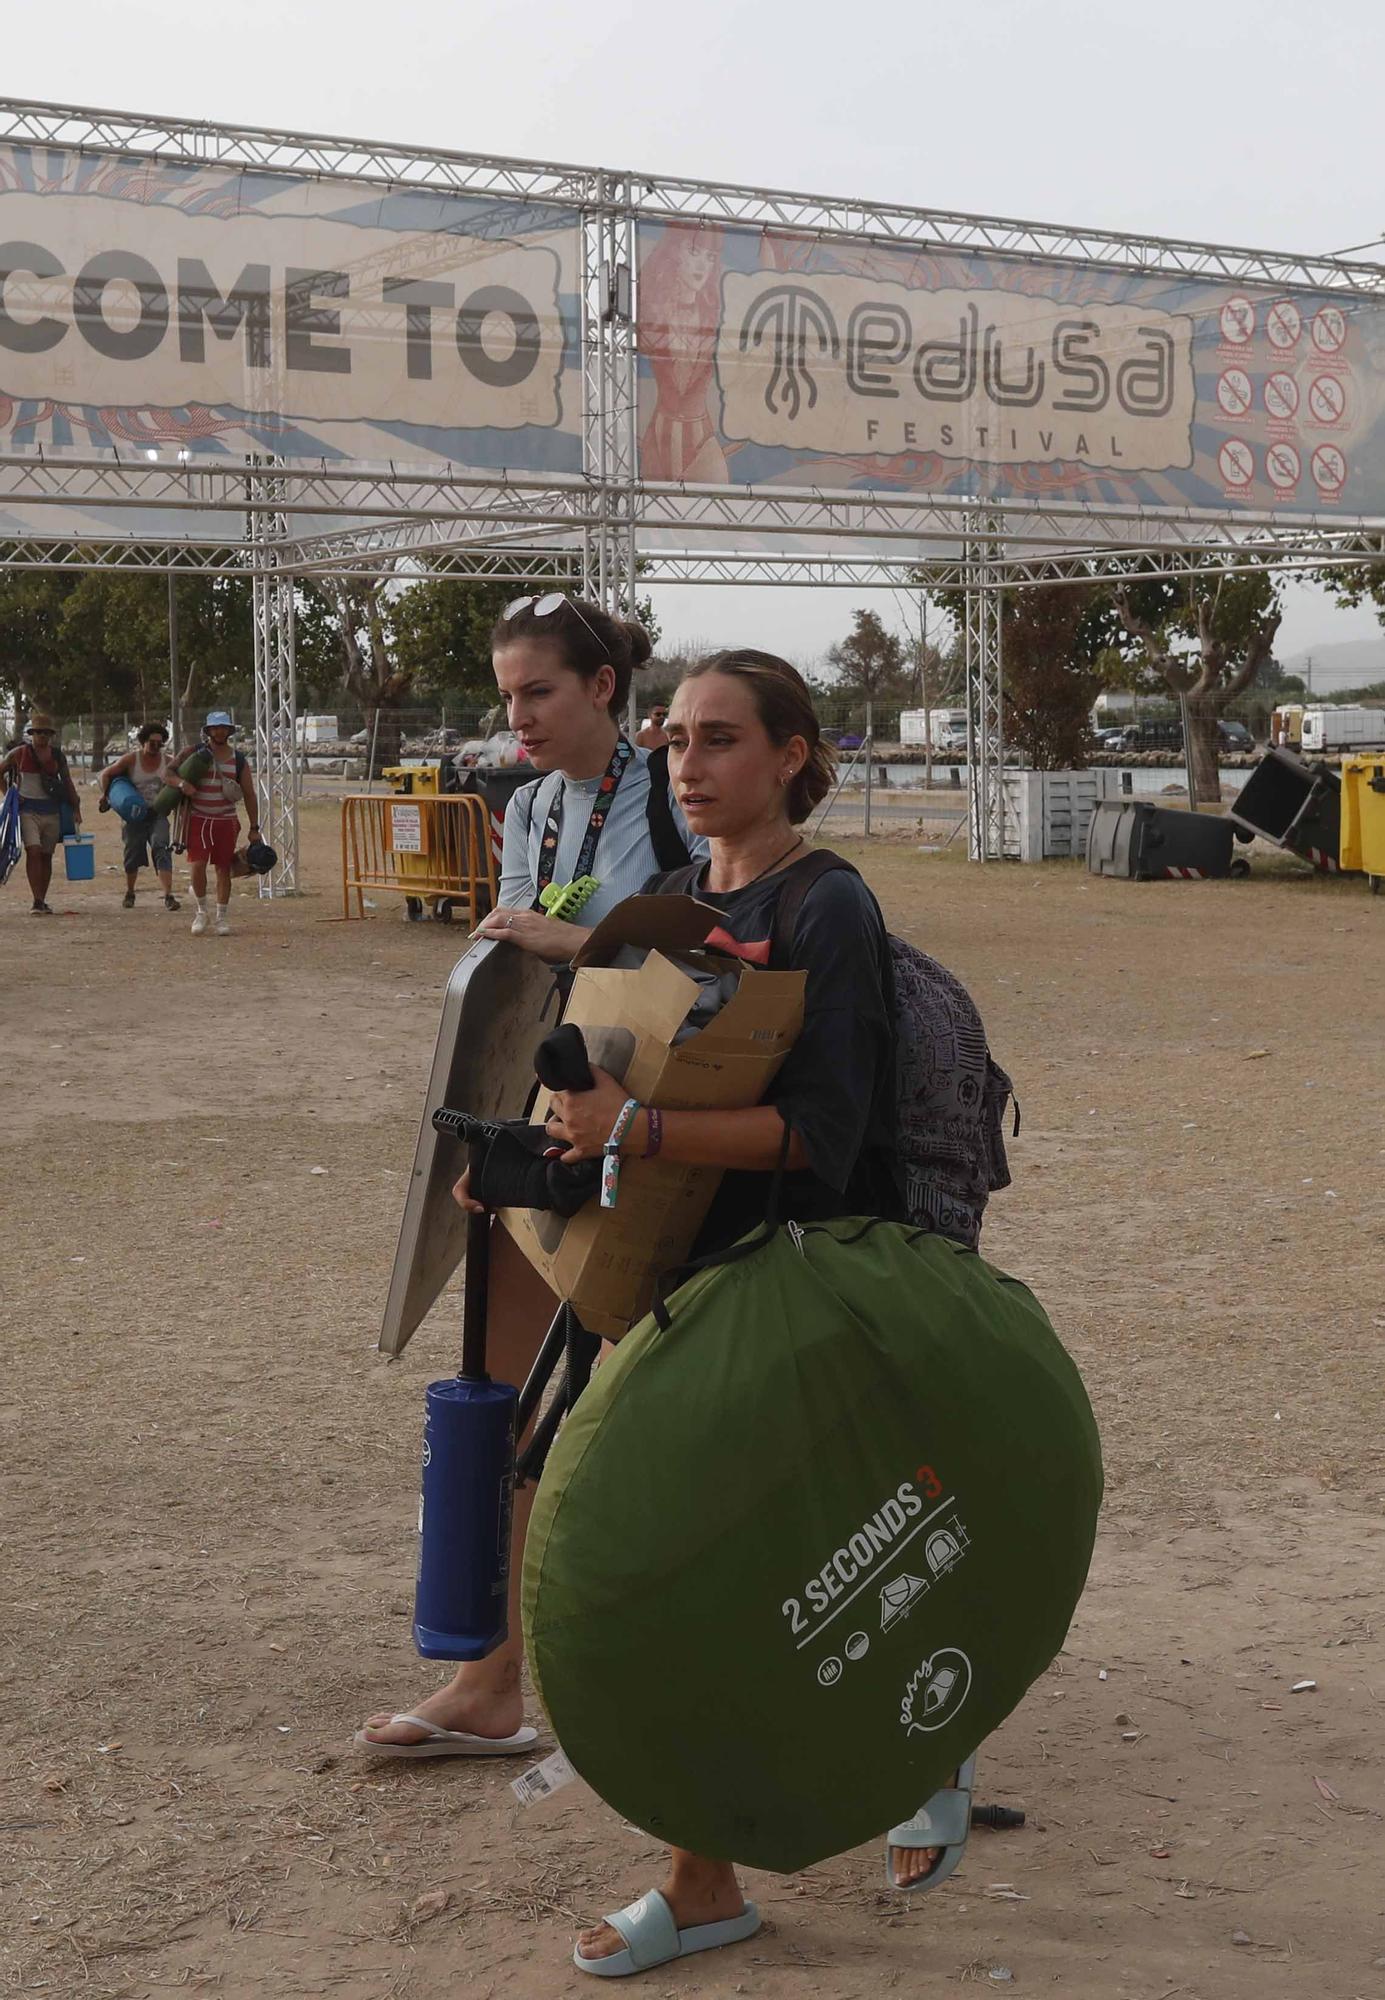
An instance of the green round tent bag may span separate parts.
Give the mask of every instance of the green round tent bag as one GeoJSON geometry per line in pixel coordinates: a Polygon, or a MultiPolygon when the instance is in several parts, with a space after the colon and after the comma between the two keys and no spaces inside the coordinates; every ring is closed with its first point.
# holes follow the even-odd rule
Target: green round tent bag
{"type": "Polygon", "coordinates": [[[1102,1489],[1099,1437],[1080,1377],[1031,1292],[948,1240],[887,1223],[846,1220],[776,1232],[764,1246],[697,1275],[671,1298],[665,1328],[646,1317],[598,1371],[560,1433],[535,1500],[523,1570],[524,1624],[533,1674],[557,1737],[574,1766],[616,1811],[653,1835],[694,1852],[788,1872],[848,1849],[913,1813],[1019,1702],[1060,1649],[1087,1575],[1102,1489]]]}

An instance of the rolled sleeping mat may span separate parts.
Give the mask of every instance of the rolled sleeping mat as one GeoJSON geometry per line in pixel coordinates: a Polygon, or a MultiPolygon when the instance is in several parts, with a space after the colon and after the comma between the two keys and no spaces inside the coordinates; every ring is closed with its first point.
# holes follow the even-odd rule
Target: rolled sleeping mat
{"type": "MultiPolygon", "coordinates": [[[[189,753],[177,768],[180,778],[193,783],[199,782],[213,769],[213,759],[210,750],[203,746],[189,753]]],[[[167,813],[184,801],[185,795],[175,786],[171,784],[164,786],[155,797],[152,807],[153,814],[167,813]]]]}
{"type": "Polygon", "coordinates": [[[110,805],[124,822],[134,825],[142,825],[154,816],[154,809],[130,779],[122,774],[113,779],[107,793],[110,805]]]}

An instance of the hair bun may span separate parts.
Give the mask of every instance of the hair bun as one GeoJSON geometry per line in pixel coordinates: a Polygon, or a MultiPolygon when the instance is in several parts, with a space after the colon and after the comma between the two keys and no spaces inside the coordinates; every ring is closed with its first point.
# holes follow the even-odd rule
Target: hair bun
{"type": "Polygon", "coordinates": [[[618,624],[629,646],[632,667],[637,670],[646,666],[652,656],[652,645],[648,632],[637,620],[617,620],[618,624]]]}

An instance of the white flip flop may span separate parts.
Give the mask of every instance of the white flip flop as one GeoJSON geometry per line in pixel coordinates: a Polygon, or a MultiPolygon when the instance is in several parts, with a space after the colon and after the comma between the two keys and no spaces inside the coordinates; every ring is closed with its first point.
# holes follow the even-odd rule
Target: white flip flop
{"type": "Polygon", "coordinates": [[[578,1969],[601,1978],[617,1978],[648,1970],[679,1958],[748,1939],[759,1931],[762,1921],[756,1905],[747,1899],[742,1912],[735,1918],[679,1930],[669,1905],[660,1892],[652,1891],[624,1909],[603,1918],[625,1941],[625,1949],[601,1958],[586,1958],[575,1945],[572,1959],[578,1969]]]}
{"type": "Polygon", "coordinates": [[[410,1726],[426,1732],[426,1741],[408,1744],[375,1741],[360,1729],[353,1738],[353,1746],[367,1753],[382,1757],[412,1759],[455,1756],[478,1757],[514,1755],[527,1751],[538,1739],[538,1730],[526,1725],[510,1736],[494,1739],[443,1728],[415,1714],[399,1713],[390,1717],[390,1723],[410,1726]]]}

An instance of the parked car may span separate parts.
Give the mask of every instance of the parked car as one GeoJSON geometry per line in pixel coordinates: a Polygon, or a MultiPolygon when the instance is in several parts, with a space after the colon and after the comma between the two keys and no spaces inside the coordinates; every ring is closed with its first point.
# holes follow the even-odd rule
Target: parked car
{"type": "Polygon", "coordinates": [[[1100,728],[1095,733],[1095,738],[1098,748],[1102,750],[1117,750],[1124,747],[1124,741],[1126,733],[1126,725],[1100,728]]]}
{"type": "Polygon", "coordinates": [[[1220,746],[1224,750],[1236,753],[1249,753],[1255,749],[1255,739],[1244,723],[1233,720],[1219,720],[1218,729],[1220,746]]]}

